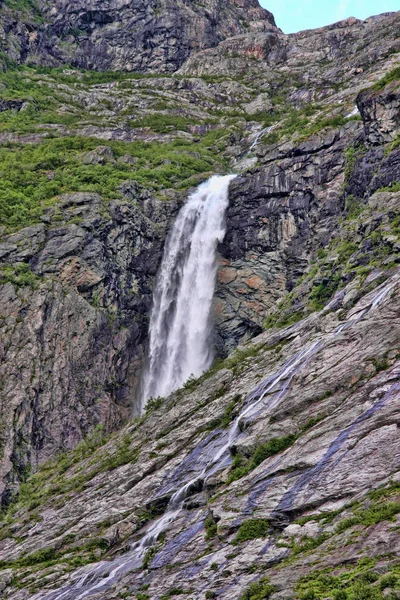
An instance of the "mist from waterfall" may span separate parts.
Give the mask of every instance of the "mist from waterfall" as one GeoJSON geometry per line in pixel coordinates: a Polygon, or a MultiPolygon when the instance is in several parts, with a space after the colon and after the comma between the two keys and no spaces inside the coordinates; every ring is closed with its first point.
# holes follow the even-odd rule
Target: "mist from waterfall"
{"type": "Polygon", "coordinates": [[[167,239],[162,262],[157,278],[154,292],[149,334],[150,339],[148,362],[143,384],[142,408],[150,397],[166,397],[181,386],[192,376],[197,377],[210,367],[213,360],[212,325],[211,313],[215,286],[217,266],[216,256],[217,246],[223,239],[226,231],[225,214],[229,200],[229,186],[235,175],[214,176],[200,186],[188,199],[179,214],[167,239]]]}

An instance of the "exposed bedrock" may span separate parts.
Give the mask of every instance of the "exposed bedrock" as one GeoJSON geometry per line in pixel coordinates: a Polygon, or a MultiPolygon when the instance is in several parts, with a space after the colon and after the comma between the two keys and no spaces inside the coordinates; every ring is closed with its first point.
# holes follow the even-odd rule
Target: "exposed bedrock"
{"type": "Polygon", "coordinates": [[[146,338],[153,283],[161,257],[165,232],[177,204],[157,201],[146,192],[131,186],[125,186],[124,192],[130,196],[130,201],[116,201],[106,210],[99,195],[85,192],[62,196],[58,206],[46,215],[42,224],[26,228],[5,238],[0,250],[4,264],[17,264],[29,261],[35,278],[30,287],[16,288],[11,282],[1,286],[1,377],[2,385],[1,404],[2,424],[0,444],[2,454],[1,475],[5,483],[0,487],[5,503],[20,479],[25,477],[27,472],[60,450],[71,449],[97,424],[109,431],[114,430],[132,416],[143,355],[143,343],[146,338]],[[69,222],[79,218],[79,225],[69,222]]]}
{"type": "Polygon", "coordinates": [[[273,15],[260,7],[258,0],[229,1],[222,4],[216,0],[199,3],[192,0],[100,0],[82,1],[61,0],[55,3],[47,0],[39,0],[37,8],[18,14],[18,22],[15,13],[3,6],[3,31],[4,45],[11,59],[23,62],[27,61],[54,65],[61,64],[71,64],[76,67],[100,70],[114,70],[172,72],[177,70],[193,52],[216,45],[224,39],[251,30],[276,29],[273,15]]]}
{"type": "Polygon", "coordinates": [[[227,234],[221,249],[222,258],[217,291],[217,310],[219,330],[226,346],[230,349],[245,337],[260,331],[263,320],[280,298],[291,289],[307,267],[310,259],[317,248],[326,245],[337,228],[338,219],[343,213],[342,187],[344,180],[345,150],[349,143],[362,134],[361,124],[354,121],[339,131],[330,132],[299,144],[290,143],[276,148],[259,148],[260,167],[250,174],[233,181],[231,189],[231,198],[227,216],[228,224],[227,234]]]}
{"type": "Polygon", "coordinates": [[[375,191],[400,180],[400,148],[384,146],[383,142],[395,139],[399,129],[400,115],[398,86],[393,85],[381,92],[365,92],[360,94],[357,100],[364,122],[352,121],[339,129],[313,136],[308,140],[258,148],[259,166],[234,181],[231,186],[230,203],[227,214],[228,225],[226,238],[221,246],[221,263],[219,271],[216,304],[216,315],[219,336],[218,343],[225,353],[240,342],[260,332],[263,321],[283,295],[292,290],[297,280],[302,276],[319,249],[326,247],[338,233],[339,220],[346,214],[346,198],[352,196],[361,207],[375,191]],[[374,133],[371,141],[371,131],[385,131],[378,141],[374,133]]]}

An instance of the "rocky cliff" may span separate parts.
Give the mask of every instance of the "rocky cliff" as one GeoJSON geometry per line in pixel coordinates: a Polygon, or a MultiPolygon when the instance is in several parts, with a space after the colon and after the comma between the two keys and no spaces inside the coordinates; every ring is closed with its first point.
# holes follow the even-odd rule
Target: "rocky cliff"
{"type": "MultiPolygon", "coordinates": [[[[143,6],[109,4],[91,8],[60,2],[54,7],[29,5],[3,37],[10,68],[0,76],[2,102],[0,115],[1,315],[1,356],[0,435],[3,519],[0,531],[0,589],[6,598],[77,598],[85,585],[98,585],[92,598],[227,598],[248,599],[382,598],[399,593],[398,530],[399,277],[400,103],[399,12],[361,21],[351,19],[323,29],[286,36],[274,28],[271,16],[252,3],[246,18],[256,31],[240,22],[249,3],[226,4],[214,19],[216,7],[188,2],[153,11],[162,26],[140,16],[152,52],[146,54],[124,42],[126,31],[115,24],[122,14],[130,28],[143,6]],[[168,229],[188,191],[211,174],[234,171],[240,174],[231,185],[226,237],[221,246],[215,309],[217,360],[209,372],[166,399],[154,399],[140,419],[134,412],[146,342],[153,285],[168,229]],[[96,72],[60,67],[11,67],[9,59],[58,65],[67,60],[78,66],[135,70],[180,70],[176,75],[96,72]],[[166,42],[179,21],[184,31],[196,9],[203,34],[190,49],[183,33],[167,53],[166,42]],[[184,509],[174,513],[172,497],[184,485],[184,509]],[[133,549],[149,532],[148,545],[140,556],[133,549]],[[78,23],[81,49],[68,36],[78,23]],[[29,45],[20,44],[29,31],[29,45]]],[[[9,2],[0,8],[11,18],[17,8],[9,2]]]]}
{"type": "Polygon", "coordinates": [[[53,65],[68,64],[88,69],[169,72],[177,70],[193,52],[216,45],[224,39],[251,29],[262,31],[266,29],[276,29],[273,15],[260,7],[257,0],[228,1],[222,4],[217,0],[209,0],[200,3],[193,0],[141,0],[113,0],[105,3],[99,0],[72,2],[68,0],[60,0],[55,3],[44,0],[15,2],[11,0],[4,2],[2,10],[2,41],[3,49],[12,61],[53,65]]]}

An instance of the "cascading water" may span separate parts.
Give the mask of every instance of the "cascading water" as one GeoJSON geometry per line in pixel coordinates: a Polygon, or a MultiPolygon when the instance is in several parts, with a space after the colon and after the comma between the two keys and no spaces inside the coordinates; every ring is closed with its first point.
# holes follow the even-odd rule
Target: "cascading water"
{"type": "MultiPolygon", "coordinates": [[[[286,395],[294,378],[328,342],[341,334],[345,328],[341,326],[324,335],[290,358],[280,369],[269,376],[262,382],[247,396],[244,407],[227,432],[220,432],[221,442],[219,449],[199,470],[194,478],[170,489],[171,498],[165,514],[153,522],[141,540],[133,544],[129,552],[111,561],[102,561],[94,567],[84,568],[78,578],[73,582],[58,590],[42,595],[38,594],[31,600],[82,600],[96,593],[105,592],[129,572],[140,571],[144,555],[146,551],[173,522],[185,515],[185,500],[202,486],[205,480],[219,470],[228,466],[230,459],[229,449],[243,433],[240,426],[241,422],[252,419],[261,411],[265,413],[273,409],[286,395]]],[[[398,386],[397,382],[384,397],[359,417],[342,433],[315,468],[304,474],[284,496],[277,508],[287,510],[291,505],[297,493],[312,482],[313,475],[318,476],[328,463],[330,457],[342,443],[348,432],[364,420],[374,411],[378,410],[398,386]]],[[[389,284],[383,285],[366,297],[369,301],[365,303],[364,309],[348,321],[345,329],[350,328],[358,322],[370,311],[376,309],[399,283],[400,277],[396,275],[389,284]]],[[[196,463],[202,464],[201,457],[197,456],[196,463]]],[[[165,495],[167,491],[163,488],[159,493],[165,495]]]]}
{"type": "Polygon", "coordinates": [[[142,407],[150,397],[165,397],[177,389],[192,376],[200,376],[211,364],[213,359],[211,309],[214,292],[217,266],[216,261],[217,244],[222,241],[225,234],[225,213],[229,199],[228,195],[229,185],[235,175],[213,176],[195,191],[181,210],[166,243],[163,259],[155,287],[150,325],[150,344],[148,366],[144,377],[142,407]]]}

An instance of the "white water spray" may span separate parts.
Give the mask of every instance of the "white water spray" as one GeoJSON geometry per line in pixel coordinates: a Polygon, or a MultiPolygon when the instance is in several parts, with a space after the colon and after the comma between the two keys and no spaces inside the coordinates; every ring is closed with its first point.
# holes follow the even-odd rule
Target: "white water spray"
{"type": "Polygon", "coordinates": [[[217,243],[222,241],[225,234],[225,212],[229,201],[228,192],[230,183],[235,175],[227,176],[215,176],[204,183],[191,195],[179,214],[167,240],[164,255],[154,291],[153,306],[150,323],[150,343],[148,365],[144,380],[142,402],[142,407],[150,397],[166,397],[178,388],[192,376],[199,377],[211,364],[213,359],[211,311],[214,292],[217,266],[216,259],[217,243]]]}

